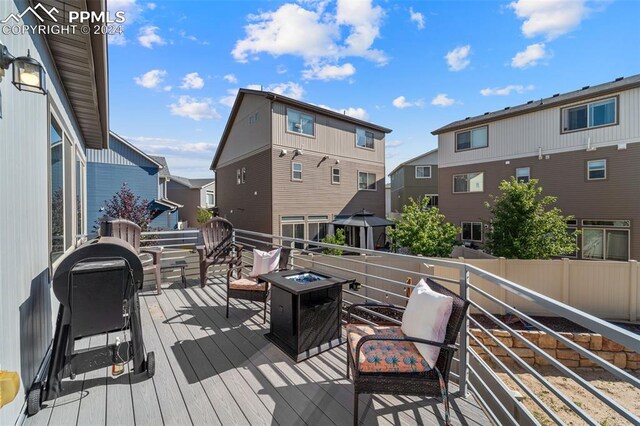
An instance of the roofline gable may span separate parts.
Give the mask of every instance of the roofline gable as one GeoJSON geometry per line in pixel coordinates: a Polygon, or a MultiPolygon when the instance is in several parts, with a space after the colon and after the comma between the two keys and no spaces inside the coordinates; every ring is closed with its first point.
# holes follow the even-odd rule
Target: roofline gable
{"type": "Polygon", "coordinates": [[[110,130],[109,135],[121,143],[122,143],[129,147],[133,150],[141,155],[149,161],[157,166],[159,170],[165,168],[159,162],[155,160],[149,155],[143,152],[143,151],[136,147],[125,139],[114,132],[110,130]]]}

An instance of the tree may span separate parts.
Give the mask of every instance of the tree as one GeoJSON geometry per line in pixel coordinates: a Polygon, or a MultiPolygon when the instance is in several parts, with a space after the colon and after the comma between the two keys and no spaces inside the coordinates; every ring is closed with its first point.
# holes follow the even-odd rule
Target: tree
{"type": "Polygon", "coordinates": [[[519,182],[513,177],[508,181],[502,181],[499,187],[501,194],[497,196],[491,196],[492,204],[485,202],[485,206],[489,209],[492,215],[491,225],[486,235],[486,247],[493,255],[507,258],[528,259],[547,259],[553,256],[559,256],[576,251],[575,234],[569,234],[567,223],[574,216],[563,216],[561,210],[556,207],[550,207],[557,201],[557,197],[541,195],[543,188],[537,185],[538,180],[532,179],[528,182],[519,182]]]}
{"type": "Polygon", "coordinates": [[[430,197],[423,197],[416,202],[411,197],[405,206],[399,220],[394,218],[395,228],[387,227],[387,233],[391,241],[391,247],[395,250],[402,247],[408,248],[412,254],[436,257],[449,257],[454,246],[458,244],[457,237],[460,231],[457,227],[445,221],[445,216],[439,213],[438,207],[429,206],[430,197]]]}
{"type": "Polygon", "coordinates": [[[213,215],[210,211],[206,209],[201,207],[197,207],[197,215],[196,219],[198,223],[203,224],[207,222],[212,219],[213,215]]]}
{"type": "MultiPolygon", "coordinates": [[[[324,237],[321,242],[328,244],[338,245],[342,246],[346,246],[346,239],[344,231],[342,228],[338,228],[334,235],[329,234],[324,237]]],[[[343,254],[343,250],[330,248],[326,248],[322,250],[323,255],[324,254],[340,256],[343,254]]]]}
{"type": "MultiPolygon", "coordinates": [[[[120,189],[109,201],[105,201],[105,215],[114,218],[121,218],[129,220],[140,226],[143,231],[147,230],[148,226],[152,219],[150,211],[148,207],[149,202],[145,199],[141,200],[140,196],[136,196],[131,190],[125,182],[120,189]]],[[[101,220],[102,219],[98,219],[98,227],[101,220]]]]}

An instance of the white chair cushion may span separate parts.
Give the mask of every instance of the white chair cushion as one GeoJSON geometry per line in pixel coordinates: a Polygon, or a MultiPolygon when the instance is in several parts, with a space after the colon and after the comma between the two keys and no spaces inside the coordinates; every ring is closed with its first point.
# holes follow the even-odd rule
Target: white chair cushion
{"type": "Polygon", "coordinates": [[[280,253],[282,249],[278,248],[267,252],[255,249],[253,251],[254,256],[253,263],[253,267],[249,277],[254,278],[261,274],[265,274],[273,271],[278,268],[279,263],[280,259],[280,253]]]}
{"type": "MultiPolygon", "coordinates": [[[[409,300],[403,315],[401,330],[407,336],[425,339],[440,343],[444,342],[447,324],[451,314],[453,302],[453,298],[439,293],[432,290],[422,278],[419,283],[415,286],[409,300]]],[[[417,349],[431,368],[435,367],[440,351],[439,347],[416,343],[417,349]]]]}

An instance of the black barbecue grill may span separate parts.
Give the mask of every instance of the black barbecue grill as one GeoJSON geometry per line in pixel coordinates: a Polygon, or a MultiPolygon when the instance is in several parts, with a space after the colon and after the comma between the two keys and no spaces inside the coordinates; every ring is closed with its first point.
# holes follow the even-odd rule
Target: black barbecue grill
{"type": "Polygon", "coordinates": [[[109,237],[103,237],[84,244],[64,257],[54,273],[53,282],[53,291],[60,303],[51,355],[43,373],[37,377],[29,392],[27,408],[29,416],[38,412],[43,401],[54,399],[62,392],[62,379],[69,377],[73,379],[75,375],[131,360],[134,374],[145,373],[152,378],[155,368],[154,352],[149,352],[145,358],[140,318],[137,289],[143,281],[143,270],[141,262],[132,246],[123,240],[109,237]],[[75,340],[90,336],[129,330],[131,340],[87,350],[75,351],[74,346],[75,340]]]}

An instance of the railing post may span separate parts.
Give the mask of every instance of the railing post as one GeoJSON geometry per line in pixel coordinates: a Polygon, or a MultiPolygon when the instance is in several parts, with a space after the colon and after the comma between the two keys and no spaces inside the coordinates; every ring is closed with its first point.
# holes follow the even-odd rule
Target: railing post
{"type": "Polygon", "coordinates": [[[561,301],[566,304],[569,304],[570,294],[570,260],[567,258],[562,258],[561,263],[562,261],[562,296],[561,301]]]}
{"type": "MultiPolygon", "coordinates": [[[[468,378],[468,372],[469,354],[468,355],[469,342],[468,317],[469,311],[465,316],[461,327],[462,331],[460,335],[459,376],[459,390],[462,396],[466,396],[468,392],[467,388],[468,378]]],[[[469,290],[468,286],[469,282],[469,274],[466,264],[460,270],[460,297],[465,300],[469,300],[469,290]]]]}
{"type": "Polygon", "coordinates": [[[639,276],[638,269],[638,262],[635,260],[630,260],[629,263],[630,271],[629,275],[630,279],[629,284],[629,321],[633,322],[637,321],[638,315],[638,280],[639,276]]]}
{"type": "MultiPolygon", "coordinates": [[[[506,271],[506,257],[498,257],[498,270],[499,268],[498,275],[503,278],[507,280],[506,271]]],[[[500,298],[503,302],[507,303],[507,291],[505,287],[500,287],[499,290],[500,298]]],[[[501,315],[506,315],[506,309],[500,305],[499,310],[501,315]]]]}

